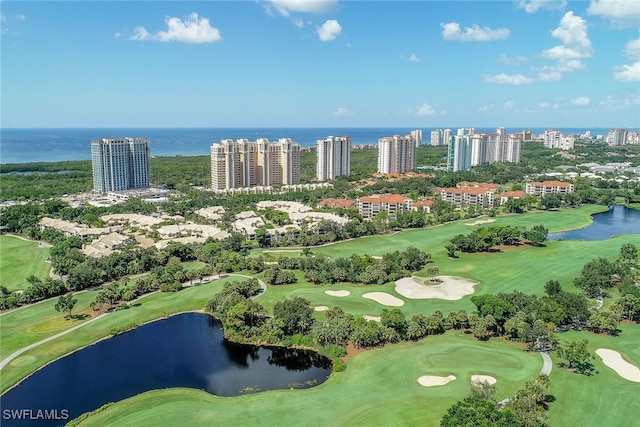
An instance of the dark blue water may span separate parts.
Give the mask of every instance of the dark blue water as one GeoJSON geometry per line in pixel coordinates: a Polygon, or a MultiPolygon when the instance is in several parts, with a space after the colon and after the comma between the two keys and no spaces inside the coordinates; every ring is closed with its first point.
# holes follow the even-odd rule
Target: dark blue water
{"type": "MultiPolygon", "coordinates": [[[[17,129],[0,128],[0,163],[53,162],[67,160],[90,160],[90,140],[106,137],[114,137],[137,136],[150,138],[151,154],[157,156],[178,156],[209,155],[211,144],[227,138],[234,139],[245,138],[252,140],[263,138],[274,140],[281,138],[290,138],[305,147],[314,146],[317,139],[323,139],[330,135],[339,136],[345,135],[350,136],[354,145],[369,144],[377,144],[377,140],[382,137],[395,134],[406,135],[415,128],[120,128],[91,128],[17,129]]],[[[423,144],[429,144],[431,128],[423,128],[423,144]]],[[[567,133],[584,133],[587,129],[560,129],[567,133]]],[[[605,134],[609,129],[591,129],[593,134],[605,134]]],[[[477,128],[481,132],[494,132],[496,128],[477,128]]],[[[545,130],[540,128],[530,130],[537,135],[545,130]]],[[[523,129],[509,128],[508,132],[520,131],[523,129]]],[[[455,132],[456,127],[450,127],[455,132]]]]}
{"type": "Polygon", "coordinates": [[[640,234],[640,210],[631,209],[621,205],[614,205],[606,212],[593,215],[593,223],[585,228],[559,233],[554,233],[547,236],[551,240],[585,240],[589,241],[610,239],[613,236],[617,236],[631,234],[640,234]]]}
{"type": "Polygon", "coordinates": [[[330,360],[313,352],[280,348],[269,348],[234,344],[224,340],[220,322],[208,315],[199,313],[185,313],[151,323],[126,333],[99,342],[69,355],[42,368],[0,398],[2,413],[1,426],[30,425],[43,426],[63,424],[65,420],[11,421],[6,418],[7,410],[31,409],[34,418],[39,410],[57,411],[59,417],[67,411],[69,420],[110,402],[115,402],[150,390],[177,387],[200,389],[219,396],[237,396],[251,388],[252,391],[310,387],[324,382],[330,373],[330,360]]]}

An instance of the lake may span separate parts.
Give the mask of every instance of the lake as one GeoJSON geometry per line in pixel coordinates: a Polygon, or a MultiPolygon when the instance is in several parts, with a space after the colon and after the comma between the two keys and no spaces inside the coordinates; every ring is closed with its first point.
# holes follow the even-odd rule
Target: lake
{"type": "Polygon", "coordinates": [[[593,215],[593,223],[586,227],[579,229],[565,232],[549,234],[548,239],[551,240],[588,240],[588,241],[609,239],[613,236],[617,236],[629,234],[640,234],[640,210],[631,209],[621,205],[613,205],[607,212],[599,213],[593,215]]]}
{"type": "Polygon", "coordinates": [[[323,383],[331,372],[331,361],[315,352],[283,348],[263,347],[235,344],[224,339],[221,323],[210,315],[199,313],[184,313],[147,324],[133,330],[96,343],[51,363],[33,374],[1,397],[2,427],[14,425],[22,426],[31,425],[43,426],[62,425],[83,413],[94,410],[107,403],[119,401],[150,390],[177,387],[200,389],[219,396],[235,396],[245,393],[279,389],[306,388],[323,383]],[[31,420],[8,420],[19,411],[27,409],[33,412],[26,413],[31,420]],[[58,419],[32,420],[40,415],[58,419]],[[38,414],[38,410],[50,412],[38,414]]]}

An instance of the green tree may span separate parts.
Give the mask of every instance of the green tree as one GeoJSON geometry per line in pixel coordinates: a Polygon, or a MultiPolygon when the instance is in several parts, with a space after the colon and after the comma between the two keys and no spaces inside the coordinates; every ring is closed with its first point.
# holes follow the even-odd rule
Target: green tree
{"type": "Polygon", "coordinates": [[[621,261],[629,266],[633,265],[637,262],[638,256],[638,248],[631,243],[626,243],[621,246],[619,256],[621,261]]]}
{"type": "Polygon", "coordinates": [[[588,348],[589,342],[585,339],[578,341],[573,340],[573,341],[562,343],[558,348],[558,356],[566,360],[566,365],[568,369],[574,369],[580,373],[585,373],[592,369],[592,364],[588,361],[595,358],[588,348]]]}
{"type": "Polygon", "coordinates": [[[601,257],[597,257],[584,265],[579,276],[574,279],[574,284],[585,291],[588,296],[596,296],[603,288],[605,289],[612,286],[612,279],[613,275],[619,273],[616,265],[605,258],[601,257]]]}
{"type": "Polygon", "coordinates": [[[511,410],[499,410],[496,404],[492,401],[469,396],[450,407],[440,422],[440,427],[513,427],[519,425],[518,420],[515,415],[511,410]]]}
{"type": "Polygon", "coordinates": [[[282,321],[283,327],[283,332],[287,335],[294,335],[298,333],[305,334],[309,332],[313,324],[313,311],[308,300],[298,297],[277,302],[274,306],[273,313],[274,319],[282,321]]]}
{"type": "Polygon", "coordinates": [[[58,299],[54,307],[56,311],[61,312],[65,312],[69,314],[65,317],[71,318],[71,313],[77,302],[77,299],[73,298],[73,294],[68,294],[66,295],[61,295],[58,299]]]}

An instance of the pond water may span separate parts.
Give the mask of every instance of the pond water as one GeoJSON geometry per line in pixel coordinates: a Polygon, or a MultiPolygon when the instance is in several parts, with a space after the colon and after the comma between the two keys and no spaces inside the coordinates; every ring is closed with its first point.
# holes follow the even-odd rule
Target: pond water
{"type": "Polygon", "coordinates": [[[220,322],[207,314],[197,313],[185,313],[147,324],[131,331],[99,342],[60,359],[39,370],[1,397],[2,417],[0,425],[38,426],[61,425],[85,412],[96,409],[109,402],[115,402],[150,390],[177,387],[200,389],[219,396],[234,396],[250,392],[292,388],[307,388],[323,383],[331,372],[331,360],[310,351],[234,344],[225,340],[220,322]],[[14,420],[19,413],[28,420],[14,420]],[[39,414],[43,418],[59,418],[35,421],[39,414]]]}
{"type": "Polygon", "coordinates": [[[613,205],[607,212],[599,213],[593,215],[593,223],[584,228],[560,233],[549,234],[548,240],[604,240],[616,236],[631,234],[640,234],[640,210],[631,209],[621,205],[613,205]]]}

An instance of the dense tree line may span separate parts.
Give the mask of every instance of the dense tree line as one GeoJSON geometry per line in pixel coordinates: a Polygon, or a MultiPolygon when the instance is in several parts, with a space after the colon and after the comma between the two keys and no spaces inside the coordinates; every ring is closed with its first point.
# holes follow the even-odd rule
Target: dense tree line
{"type": "Polygon", "coordinates": [[[304,272],[306,281],[316,284],[329,284],[345,282],[368,284],[382,284],[399,279],[423,268],[430,261],[431,255],[410,246],[407,250],[387,253],[378,259],[367,255],[354,254],[347,258],[340,258],[332,259],[323,255],[319,255],[295,258],[279,256],[277,260],[279,269],[300,270],[304,272]]]}
{"type": "Polygon", "coordinates": [[[505,245],[510,246],[520,244],[523,239],[534,245],[540,245],[547,239],[548,229],[542,225],[537,225],[528,230],[526,227],[506,226],[488,226],[476,228],[471,232],[466,235],[460,234],[453,237],[450,242],[454,249],[463,252],[471,253],[478,252],[486,252],[498,245],[505,245]]]}
{"type": "Polygon", "coordinates": [[[441,420],[440,427],[474,427],[478,426],[519,427],[545,427],[548,419],[546,412],[550,397],[545,393],[550,384],[548,376],[541,374],[533,380],[527,381],[522,388],[517,390],[514,396],[505,403],[500,408],[494,396],[496,391],[495,386],[485,382],[477,383],[471,383],[471,390],[469,396],[451,406],[441,420]]]}

